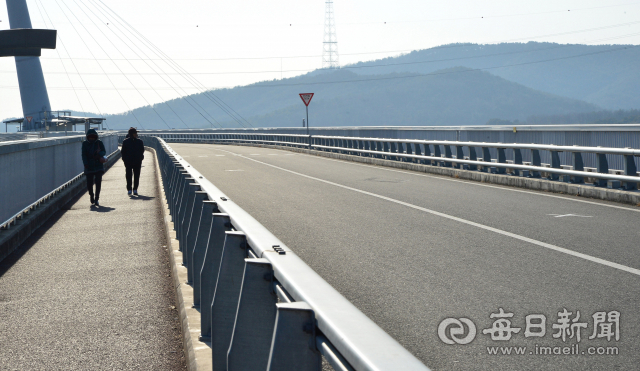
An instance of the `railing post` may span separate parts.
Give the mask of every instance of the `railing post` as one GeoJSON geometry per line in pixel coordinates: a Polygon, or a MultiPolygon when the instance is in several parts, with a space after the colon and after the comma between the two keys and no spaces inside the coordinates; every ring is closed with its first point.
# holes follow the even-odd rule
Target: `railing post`
{"type": "Polygon", "coordinates": [[[212,220],[209,237],[200,274],[200,298],[201,320],[201,330],[200,341],[210,341],[211,337],[211,306],[217,281],[220,264],[220,260],[225,239],[225,232],[230,229],[229,214],[214,213],[212,220]]]}
{"type": "MultiPolygon", "coordinates": [[[[497,163],[507,164],[506,163],[506,155],[505,148],[497,148],[497,163]]],[[[502,167],[496,167],[496,173],[501,174],[505,174],[506,172],[506,168],[502,167]]]]}
{"type": "MultiPolygon", "coordinates": [[[[596,156],[596,170],[598,173],[607,174],[609,173],[608,160],[607,162],[606,154],[601,153],[597,153],[596,156]]],[[[607,185],[607,180],[605,179],[597,179],[594,183],[595,186],[599,186],[603,187],[607,185]]]]}
{"type": "MultiPolygon", "coordinates": [[[[583,155],[579,152],[572,152],[572,160],[573,170],[576,171],[584,171],[584,166],[582,156],[583,155]]],[[[584,183],[584,177],[580,176],[572,176],[572,183],[580,184],[584,183]]]]}
{"type": "MultiPolygon", "coordinates": [[[[550,151],[551,155],[551,168],[560,169],[560,164],[559,151],[550,151]]],[[[551,180],[556,180],[560,179],[558,174],[550,173],[548,179],[551,180]]]]}
{"type": "MultiPolygon", "coordinates": [[[[451,147],[450,145],[443,145],[445,152],[445,158],[449,158],[450,159],[452,158],[452,154],[451,147]]],[[[445,162],[444,163],[444,167],[452,167],[452,162],[447,161],[445,162]]]]}
{"type": "MultiPolygon", "coordinates": [[[[440,145],[436,144],[434,144],[434,157],[440,158],[442,157],[441,152],[440,145]]],[[[432,161],[432,165],[436,166],[440,166],[442,163],[442,161],[438,159],[439,160],[434,160],[432,161]]]]}
{"type": "Polygon", "coordinates": [[[185,249],[183,249],[183,263],[187,268],[187,283],[192,284],[193,279],[193,269],[191,256],[194,246],[201,215],[203,202],[207,197],[207,193],[200,190],[200,186],[198,183],[193,196],[193,199],[191,209],[187,216],[188,220],[185,235],[185,249]]]}
{"type": "MultiPolygon", "coordinates": [[[[514,156],[514,160],[513,160],[515,165],[521,165],[523,164],[522,157],[521,149],[519,148],[514,148],[513,150],[514,156]]],[[[512,173],[512,175],[522,174],[521,171],[523,170],[519,170],[515,169],[514,170],[512,173]]]]}
{"type": "MultiPolygon", "coordinates": [[[[540,152],[538,149],[533,149],[531,150],[532,158],[532,166],[542,167],[540,152]]],[[[534,178],[540,178],[541,176],[540,172],[538,171],[533,171],[530,175],[534,178]]]]}
{"type": "MultiPolygon", "coordinates": [[[[456,148],[456,159],[464,160],[464,155],[463,146],[457,145],[456,148]]],[[[459,163],[457,163],[456,165],[455,163],[455,168],[462,169],[464,168],[463,164],[459,163]]]]}
{"type": "Polygon", "coordinates": [[[200,307],[200,295],[201,283],[200,274],[203,265],[204,257],[206,251],[212,225],[213,213],[217,208],[217,203],[213,201],[204,200],[201,209],[201,214],[198,225],[194,246],[191,255],[190,268],[188,274],[189,281],[192,281],[194,307],[200,307]]]}
{"type": "Polygon", "coordinates": [[[227,231],[223,248],[217,282],[211,307],[211,342],[213,371],[226,371],[227,355],[231,342],[235,317],[237,311],[244,268],[248,248],[245,233],[238,231],[227,231]]]}
{"type": "MultiPolygon", "coordinates": [[[[472,146],[469,146],[469,160],[472,161],[477,161],[477,159],[476,148],[472,146]]],[[[470,169],[468,170],[477,170],[478,168],[478,166],[474,164],[470,164],[468,168],[470,169]]]]}
{"type": "Polygon", "coordinates": [[[183,252],[184,248],[183,221],[184,222],[186,215],[187,205],[191,186],[190,185],[195,179],[190,177],[188,172],[181,185],[180,196],[180,200],[178,208],[177,217],[173,222],[176,233],[176,237],[180,242],[180,246],[179,250],[183,252]]]}
{"type": "Polygon", "coordinates": [[[273,334],[267,371],[321,371],[321,357],[315,346],[315,316],[311,307],[306,302],[295,302],[291,303],[278,303],[275,327],[273,334]]]}
{"type": "MultiPolygon", "coordinates": [[[[633,155],[624,155],[624,175],[629,176],[637,176],[637,168],[635,164],[633,155]]],[[[637,183],[633,182],[623,182],[623,188],[627,190],[633,190],[637,189],[637,183]]]]}
{"type": "Polygon", "coordinates": [[[277,311],[277,297],[273,291],[273,283],[274,275],[272,267],[267,259],[245,259],[245,265],[231,342],[227,355],[227,371],[260,370],[266,370],[268,363],[271,344],[277,311]]]}

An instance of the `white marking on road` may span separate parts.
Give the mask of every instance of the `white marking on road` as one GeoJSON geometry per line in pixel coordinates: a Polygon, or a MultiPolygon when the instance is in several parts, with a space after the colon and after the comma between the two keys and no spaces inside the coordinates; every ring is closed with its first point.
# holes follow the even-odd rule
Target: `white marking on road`
{"type": "Polygon", "coordinates": [[[208,155],[199,155],[201,156],[197,156],[200,157],[208,157],[208,155]]]}
{"type": "MultiPolygon", "coordinates": [[[[318,178],[300,173],[251,158],[240,155],[240,157],[274,168],[296,175],[338,187],[381,199],[431,214],[489,231],[552,250],[579,258],[623,271],[640,276],[640,269],[630,267],[578,252],[533,239],[513,233],[478,223],[422,207],[381,195],[318,178]]],[[[232,153],[221,149],[216,150],[232,153]]]]}
{"type": "Polygon", "coordinates": [[[569,217],[573,216],[574,217],[591,218],[593,216],[586,216],[574,214],[547,214],[547,215],[556,217],[557,218],[565,217],[569,217]]]}
{"type": "Polygon", "coordinates": [[[260,154],[251,154],[251,156],[260,156],[260,154]]]}
{"type": "Polygon", "coordinates": [[[640,209],[634,209],[627,207],[615,205],[571,198],[538,192],[516,189],[507,187],[484,184],[478,182],[453,179],[449,178],[446,176],[437,176],[387,168],[376,165],[369,165],[343,160],[339,160],[301,153],[300,154],[328,161],[337,162],[358,166],[393,172],[406,174],[440,180],[461,183],[476,186],[498,189],[513,192],[525,193],[539,196],[555,198],[564,200],[584,203],[606,207],[621,209],[634,212],[640,212],[640,209]]]}
{"type": "Polygon", "coordinates": [[[226,170],[224,171],[233,172],[241,172],[245,170],[240,169],[236,169],[234,170],[226,170]]]}

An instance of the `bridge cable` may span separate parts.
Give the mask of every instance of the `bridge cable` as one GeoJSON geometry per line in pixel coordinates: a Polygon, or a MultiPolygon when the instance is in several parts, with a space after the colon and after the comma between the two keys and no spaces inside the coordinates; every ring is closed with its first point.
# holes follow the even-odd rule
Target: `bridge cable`
{"type": "MultiPolygon", "coordinates": [[[[81,7],[80,9],[91,23],[93,23],[101,34],[119,51],[119,49],[115,44],[99,27],[81,7]]],[[[138,70],[131,61],[127,60],[127,61],[136,72],[136,73],[142,77],[144,81],[148,84],[161,100],[164,99],[153,86],[149,83],[147,79],[143,77],[138,70]]],[[[165,102],[167,106],[182,123],[188,128],[190,127],[184,122],[181,116],[177,114],[168,102],[165,102]]],[[[73,13],[70,8],[66,3],[65,6],[73,13]]],[[[123,56],[124,58],[124,53],[120,52],[123,56]]],[[[133,50],[125,43],[126,46],[133,50]]],[[[100,45],[98,46],[104,51],[100,45]]]]}
{"type": "MultiPolygon", "coordinates": [[[[154,74],[158,74],[182,99],[186,96],[185,101],[213,127],[213,123],[208,119],[196,108],[193,105],[189,100],[189,98],[205,112],[209,115],[214,122],[221,128],[222,126],[202,107],[182,89],[183,93],[179,92],[176,87],[181,88],[165,71],[160,68],[157,63],[148,58],[148,54],[141,48],[139,49],[147,59],[139,59],[144,61],[146,65],[154,71],[154,74]],[[159,74],[156,69],[162,72],[174,85],[170,83],[159,74]],[[147,60],[151,60],[155,68],[145,61],[147,60]]],[[[114,28],[118,29],[129,42],[130,44],[135,46],[135,42],[129,37],[114,23],[114,28]]],[[[127,44],[112,28],[111,31],[112,32],[139,57],[139,56],[132,47],[127,44]]],[[[83,4],[93,15],[99,18],[99,16],[85,4],[83,4]]],[[[104,17],[105,14],[99,8],[95,8],[101,12],[104,17]]],[[[73,1],[77,4],[76,0],[73,1]]]]}
{"type": "Polygon", "coordinates": [[[232,118],[241,125],[245,126],[239,121],[238,117],[251,127],[254,127],[250,122],[243,117],[216,95],[210,91],[202,84],[183,68],[167,55],[159,48],[110,8],[102,1],[98,0],[99,3],[111,13],[118,18],[131,29],[134,34],[138,35],[138,37],[146,42],[150,46],[154,48],[159,56],[163,56],[166,58],[165,62],[171,67],[172,65],[175,71],[182,72],[187,76],[188,76],[191,83],[203,90],[203,94],[232,118]],[[237,117],[231,114],[229,110],[233,112],[237,117]]]}
{"type": "MultiPolygon", "coordinates": [[[[92,57],[95,59],[95,56],[84,39],[81,34],[75,26],[74,22],[71,21],[62,7],[58,1],[59,0],[55,0],[56,3],[60,8],[65,17],[66,18],[87,48],[92,57]]],[[[171,128],[164,119],[155,109],[148,101],[144,96],[131,81],[126,75],[123,75],[140,95],[143,99],[150,107],[167,127],[171,128]]],[[[95,38],[82,23],[70,8],[69,11],[78,21],[83,27],[88,35],[93,39],[95,43],[105,54],[110,55],[106,53],[102,47],[95,38]]],[[[96,61],[98,65],[106,75],[106,72],[100,63],[96,61]]],[[[114,63],[117,69],[122,72],[122,71],[118,65],[114,63]]],[[[107,74],[107,78],[111,81],[111,80],[107,74]]]]}
{"type": "MultiPolygon", "coordinates": [[[[111,79],[106,73],[106,72],[99,62],[96,62],[102,70],[103,72],[122,100],[134,117],[140,126],[144,129],[143,125],[141,123],[138,118],[131,110],[126,101],[111,79]]],[[[53,26],[53,23],[47,11],[46,12],[46,8],[42,3],[42,7],[50,22],[53,26]]],[[[81,75],[80,76],[81,80],[85,86],[85,88],[93,99],[93,97],[90,92],[90,91],[81,75]]],[[[93,54],[82,37],[80,38],[87,48],[93,57],[93,54]]],[[[70,58],[74,67],[79,74],[80,74],[78,69],[75,63],[72,58],[70,58]]],[[[68,50],[62,41],[59,35],[58,37],[69,56],[68,50]]],[[[67,19],[75,29],[72,23],[67,16],[67,19]]],[[[96,107],[98,107],[97,105],[96,103],[96,107]]],[[[36,0],[39,1],[41,0],[36,0]]],[[[77,34],[77,29],[76,32],[77,34]]],[[[65,16],[66,17],[66,13],[65,16]]]]}
{"type": "MultiPolygon", "coordinates": [[[[60,50],[56,47],[56,52],[65,72],[66,75],[73,90],[77,100],[82,112],[85,112],[81,101],[79,97],[78,93],[68,72],[65,64],[61,57],[60,50]]],[[[40,0],[36,0],[36,5],[38,9],[39,14],[46,28],[55,29],[55,27],[51,21],[51,26],[50,28],[42,12],[40,0]]],[[[62,39],[58,33],[57,37],[64,48],[64,42],[63,44],[62,39]]],[[[87,88],[85,83],[85,89],[90,93],[87,88]]],[[[74,63],[72,59],[72,62],[75,68],[75,63],[74,63]]],[[[66,50],[68,55],[68,50],[64,49],[66,50]]],[[[82,76],[79,77],[82,79],[82,76]]],[[[78,72],[77,67],[76,70],[78,72]]]]}

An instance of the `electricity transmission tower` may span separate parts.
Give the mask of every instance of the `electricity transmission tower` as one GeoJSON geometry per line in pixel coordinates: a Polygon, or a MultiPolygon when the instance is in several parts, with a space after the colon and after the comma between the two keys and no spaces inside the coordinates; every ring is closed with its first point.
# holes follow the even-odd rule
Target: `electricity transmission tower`
{"type": "Polygon", "coordinates": [[[325,3],[325,17],[324,28],[323,51],[323,55],[322,68],[339,68],[339,57],[337,47],[337,40],[333,4],[333,0],[327,0],[325,3]]]}

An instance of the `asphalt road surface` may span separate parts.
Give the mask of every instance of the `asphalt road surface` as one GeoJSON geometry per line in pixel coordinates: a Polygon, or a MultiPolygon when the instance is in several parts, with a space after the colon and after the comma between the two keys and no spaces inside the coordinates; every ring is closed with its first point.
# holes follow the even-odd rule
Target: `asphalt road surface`
{"type": "Polygon", "coordinates": [[[187,161],[297,253],[329,283],[433,370],[638,370],[640,366],[640,253],[640,208],[576,197],[497,186],[265,148],[200,144],[170,144],[187,161]]]}

